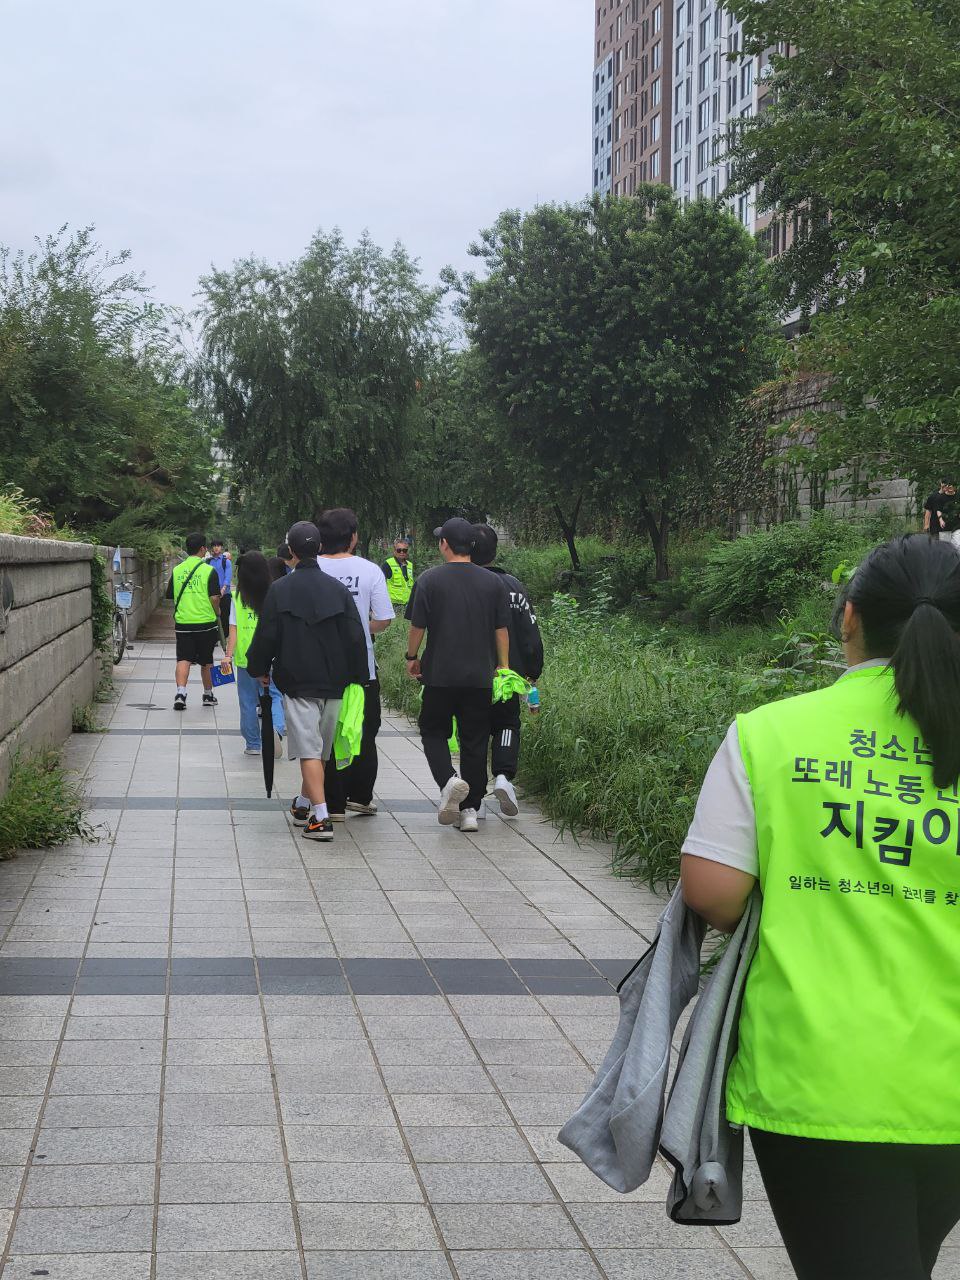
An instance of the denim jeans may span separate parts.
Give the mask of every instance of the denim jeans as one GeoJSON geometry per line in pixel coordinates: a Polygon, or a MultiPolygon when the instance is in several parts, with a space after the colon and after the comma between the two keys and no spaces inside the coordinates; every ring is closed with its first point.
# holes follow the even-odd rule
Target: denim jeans
{"type": "MultiPolygon", "coordinates": [[[[247,748],[257,749],[261,747],[260,721],[257,713],[259,696],[262,689],[260,682],[249,675],[245,667],[236,667],[236,679],[240,713],[240,726],[247,748]]],[[[272,705],[274,730],[285,733],[285,722],[282,695],[271,681],[270,690],[272,705]]]]}

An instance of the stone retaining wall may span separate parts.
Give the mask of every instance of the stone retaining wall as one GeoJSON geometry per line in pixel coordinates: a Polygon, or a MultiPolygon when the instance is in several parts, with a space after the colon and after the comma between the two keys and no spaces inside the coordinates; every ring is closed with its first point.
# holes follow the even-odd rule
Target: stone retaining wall
{"type": "Polygon", "coordinates": [[[93,545],[0,535],[0,793],[5,789],[11,755],[22,747],[59,746],[71,732],[73,707],[91,702],[97,678],[92,632],[90,563],[97,552],[93,545]]]}
{"type": "Polygon", "coordinates": [[[119,588],[122,581],[132,582],[135,587],[132,606],[128,614],[128,639],[133,641],[160,603],[166,590],[173,564],[173,560],[155,561],[142,561],[131,547],[120,547],[122,568],[121,572],[116,572],[113,567],[115,548],[99,547],[99,553],[105,561],[108,587],[119,588]]]}

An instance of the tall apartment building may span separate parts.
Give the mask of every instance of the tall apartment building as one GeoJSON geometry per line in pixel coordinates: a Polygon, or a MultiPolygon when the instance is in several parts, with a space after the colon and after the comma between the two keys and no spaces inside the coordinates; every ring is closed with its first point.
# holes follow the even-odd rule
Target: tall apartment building
{"type": "Polygon", "coordinates": [[[671,66],[673,0],[594,0],[596,17],[594,71],[593,190],[602,195],[630,195],[643,182],[669,182],[672,85],[671,66]]]}
{"type": "MultiPolygon", "coordinates": [[[[742,48],[742,28],[717,0],[596,0],[594,83],[593,189],[601,194],[630,195],[641,181],[670,184],[682,199],[717,198],[726,189],[729,173],[723,158],[730,124],[756,113],[760,86],[755,60],[731,62],[728,55],[742,48]]],[[[756,230],[755,201],[751,194],[734,198],[732,209],[748,229],[756,230]]]]}

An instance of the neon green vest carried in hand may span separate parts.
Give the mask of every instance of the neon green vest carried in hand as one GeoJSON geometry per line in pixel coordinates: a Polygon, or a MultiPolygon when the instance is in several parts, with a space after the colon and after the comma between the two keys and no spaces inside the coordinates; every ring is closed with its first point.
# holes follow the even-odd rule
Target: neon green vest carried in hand
{"type": "Polygon", "coordinates": [[[237,642],[233,662],[238,667],[246,667],[247,653],[255,632],[258,621],[258,615],[253,609],[243,603],[239,595],[234,594],[234,607],[237,630],[237,642]]]}
{"type": "Polygon", "coordinates": [[[387,581],[388,594],[392,603],[396,606],[405,607],[411,597],[414,579],[414,566],[409,560],[406,566],[408,576],[404,577],[402,569],[395,557],[391,557],[385,562],[391,571],[391,576],[387,581]]]}
{"type": "Polygon", "coordinates": [[[189,556],[173,569],[173,593],[175,602],[180,596],[180,602],[175,611],[175,622],[187,624],[215,623],[218,617],[211,602],[208,591],[211,568],[197,556],[189,556]],[[189,581],[181,597],[181,589],[189,576],[189,581]],[[192,572],[196,565],[201,566],[192,572]]]}
{"type": "Polygon", "coordinates": [[[829,689],[765,706],[737,719],[740,744],[755,803],[763,904],[757,952],[746,983],[738,1051],[727,1079],[728,1119],[772,1132],[822,1139],[879,1143],[960,1144],[960,805],[956,784],[941,791],[934,785],[929,753],[914,722],[897,713],[892,669],[873,667],[849,673],[829,689]]]}

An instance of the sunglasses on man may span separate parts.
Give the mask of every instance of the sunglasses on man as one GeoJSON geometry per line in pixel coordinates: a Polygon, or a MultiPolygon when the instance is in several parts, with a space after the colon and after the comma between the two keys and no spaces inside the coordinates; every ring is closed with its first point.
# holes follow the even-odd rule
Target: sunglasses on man
{"type": "Polygon", "coordinates": [[[396,556],[404,556],[408,555],[408,548],[404,547],[395,547],[394,549],[396,556]]]}

